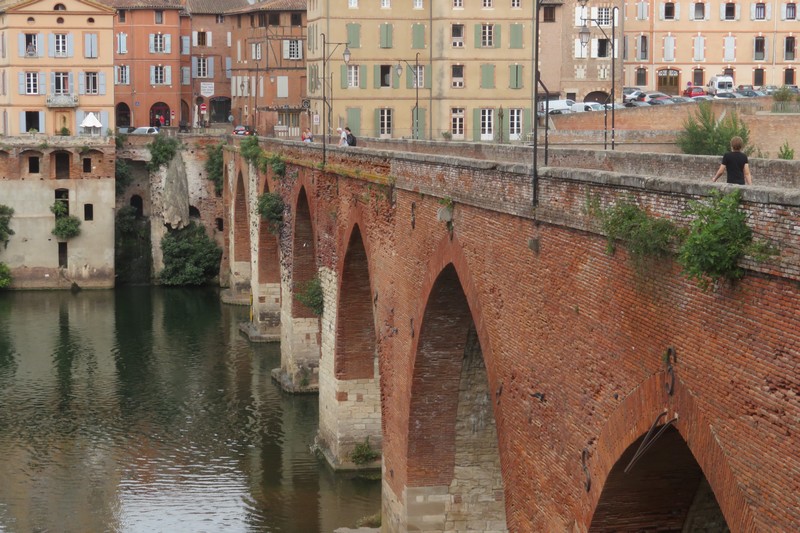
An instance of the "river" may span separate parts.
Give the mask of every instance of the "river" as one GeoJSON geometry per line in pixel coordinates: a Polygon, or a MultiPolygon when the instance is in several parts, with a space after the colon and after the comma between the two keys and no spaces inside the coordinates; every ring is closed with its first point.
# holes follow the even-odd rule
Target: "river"
{"type": "Polygon", "coordinates": [[[238,333],[237,322],[247,319],[247,308],[221,305],[217,289],[142,288],[71,293],[62,291],[0,292],[0,531],[9,533],[174,532],[330,532],[380,510],[380,482],[332,471],[309,451],[318,426],[318,398],[310,395],[288,396],[271,380],[270,371],[281,364],[278,344],[252,344],[238,333]]]}

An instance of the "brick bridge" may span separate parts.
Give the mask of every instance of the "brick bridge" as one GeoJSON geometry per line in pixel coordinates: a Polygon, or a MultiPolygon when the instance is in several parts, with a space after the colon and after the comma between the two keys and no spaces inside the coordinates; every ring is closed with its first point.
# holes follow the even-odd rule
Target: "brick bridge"
{"type": "Polygon", "coordinates": [[[623,247],[608,256],[605,239],[587,208],[587,197],[606,205],[631,196],[651,213],[686,225],[686,203],[725,186],[710,183],[718,158],[554,151],[540,173],[534,210],[530,149],[463,144],[390,142],[345,150],[329,147],[324,171],[320,144],[261,140],[265,154],[279,154],[287,164],[284,176],[268,165],[262,172],[240,158],[235,144],[226,148],[225,191],[230,288],[252,299],[253,330],[261,336],[279,335],[283,357],[278,376],[287,390],[318,390],[320,401],[318,445],[334,468],[354,467],[350,457],[356,443],[364,442],[381,451],[383,531],[581,532],[594,531],[796,531],[800,522],[800,367],[797,360],[800,343],[800,200],[796,181],[800,167],[789,162],[754,162],[757,185],[744,191],[743,204],[756,235],[779,244],[780,257],[768,263],[742,262],[748,274],[737,284],[705,292],[683,276],[678,265],[669,259],[645,272],[634,270],[623,247]],[[284,223],[276,236],[257,215],[258,196],[269,190],[285,200],[284,223]],[[293,297],[293,292],[317,275],[321,281],[325,308],[320,318],[293,297]],[[664,431],[625,473],[651,426],[664,431]]]}

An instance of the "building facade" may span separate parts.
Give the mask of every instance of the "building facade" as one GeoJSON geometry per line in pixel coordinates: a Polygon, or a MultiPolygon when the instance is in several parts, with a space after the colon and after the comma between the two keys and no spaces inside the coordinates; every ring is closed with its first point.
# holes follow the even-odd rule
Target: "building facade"
{"type": "Polygon", "coordinates": [[[758,1],[678,1],[630,1],[625,3],[625,84],[675,94],[690,85],[706,85],[711,77],[717,75],[731,75],[736,85],[797,85],[797,34],[800,24],[796,2],[784,2],[776,0],[758,1]]]}

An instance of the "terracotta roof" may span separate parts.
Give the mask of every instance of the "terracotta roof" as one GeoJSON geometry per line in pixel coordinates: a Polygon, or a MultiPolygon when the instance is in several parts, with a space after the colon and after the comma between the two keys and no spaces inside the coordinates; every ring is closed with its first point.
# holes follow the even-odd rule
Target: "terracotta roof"
{"type": "MultiPolygon", "coordinates": [[[[226,9],[224,13],[233,14],[238,14],[261,11],[307,11],[307,0],[267,0],[260,2],[254,2],[243,7],[226,9]]],[[[214,0],[203,0],[209,2],[214,0]]]]}
{"type": "Polygon", "coordinates": [[[99,2],[114,8],[119,9],[133,10],[136,9],[182,9],[183,7],[180,0],[96,0],[99,2]]]}
{"type": "Polygon", "coordinates": [[[202,14],[220,14],[228,12],[232,10],[250,6],[253,2],[250,0],[186,0],[186,8],[189,13],[202,14]]]}

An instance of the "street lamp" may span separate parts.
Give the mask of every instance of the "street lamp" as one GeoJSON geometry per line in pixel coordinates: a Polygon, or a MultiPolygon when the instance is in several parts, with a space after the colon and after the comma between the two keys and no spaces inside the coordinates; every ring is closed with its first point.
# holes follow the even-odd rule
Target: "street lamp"
{"type": "Polygon", "coordinates": [[[350,42],[327,42],[325,33],[321,33],[323,50],[323,76],[322,74],[323,95],[323,167],[326,163],[328,129],[330,120],[329,114],[333,111],[327,100],[327,64],[333,54],[340,45],[346,45],[343,54],[343,58],[345,65],[349,64],[351,53],[348,46],[350,42]],[[332,51],[328,52],[328,45],[335,45],[332,51]]]}
{"type": "Polygon", "coordinates": [[[538,147],[539,103],[538,90],[541,85],[545,95],[545,165],[547,165],[548,157],[548,116],[549,108],[548,104],[549,98],[549,91],[541,79],[541,74],[539,69],[540,55],[540,12],[543,5],[554,5],[555,2],[544,0],[535,0],[534,7],[534,17],[535,23],[533,26],[534,35],[533,58],[533,67],[534,79],[532,91],[533,141],[532,186],[532,203],[535,208],[538,204],[538,147]]]}
{"type": "MultiPolygon", "coordinates": [[[[615,151],[615,135],[616,77],[615,70],[616,58],[615,36],[616,20],[618,14],[619,8],[615,6],[611,8],[611,37],[610,39],[600,24],[600,20],[592,18],[582,18],[584,23],[579,32],[579,39],[583,48],[587,45],[591,38],[591,32],[585,22],[593,22],[600,30],[605,38],[610,42],[611,72],[611,91],[610,96],[606,100],[604,119],[605,124],[604,127],[605,132],[604,139],[604,149],[607,149],[608,126],[607,121],[609,99],[611,103],[611,149],[615,151]]],[[[589,0],[578,0],[583,9],[589,0]]]]}
{"type": "MultiPolygon", "coordinates": [[[[415,56],[415,61],[413,69],[413,78],[416,91],[415,105],[413,115],[413,126],[412,139],[419,139],[419,90],[420,86],[419,73],[419,52],[417,52],[415,56]]],[[[400,61],[406,64],[410,68],[412,68],[411,64],[405,60],[399,60],[395,68],[398,77],[402,76],[403,67],[400,61]]]]}

